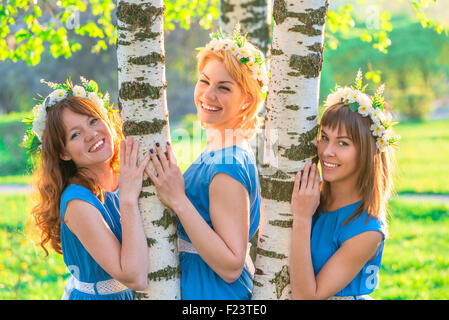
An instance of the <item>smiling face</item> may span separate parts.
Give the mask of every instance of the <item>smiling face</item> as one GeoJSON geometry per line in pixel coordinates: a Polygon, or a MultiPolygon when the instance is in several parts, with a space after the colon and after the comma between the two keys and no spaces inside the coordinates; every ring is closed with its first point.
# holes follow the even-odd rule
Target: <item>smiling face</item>
{"type": "Polygon", "coordinates": [[[62,121],[65,133],[65,148],[63,154],[60,155],[61,159],[67,161],[72,160],[79,169],[80,167],[94,169],[98,167],[104,167],[105,163],[113,156],[114,152],[113,138],[110,130],[105,121],[92,115],[87,115],[76,113],[67,108],[62,111],[62,121]]]}
{"type": "Polygon", "coordinates": [[[200,72],[198,81],[195,88],[194,97],[199,121],[206,123],[208,128],[213,128],[221,131],[225,129],[237,129],[241,121],[240,115],[242,111],[242,106],[244,107],[250,103],[250,99],[243,92],[241,88],[238,84],[229,74],[225,67],[224,63],[216,59],[210,59],[200,72]]]}
{"type": "Polygon", "coordinates": [[[359,151],[353,140],[347,133],[344,126],[334,128],[325,126],[321,128],[321,135],[318,142],[318,154],[322,170],[322,176],[323,180],[331,183],[340,182],[347,182],[353,184],[355,184],[358,178],[359,172],[359,151]]]}

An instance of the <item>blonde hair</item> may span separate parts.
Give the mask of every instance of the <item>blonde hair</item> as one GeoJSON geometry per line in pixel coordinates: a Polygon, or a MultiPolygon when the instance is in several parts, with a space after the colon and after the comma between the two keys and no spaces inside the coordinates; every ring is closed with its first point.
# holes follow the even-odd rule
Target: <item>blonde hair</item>
{"type": "MultiPolygon", "coordinates": [[[[215,59],[223,63],[230,76],[235,80],[242,90],[244,94],[250,95],[253,99],[252,103],[240,113],[240,126],[239,128],[246,139],[252,138],[263,123],[263,118],[259,114],[263,102],[262,93],[262,88],[263,84],[258,80],[254,79],[252,72],[245,64],[240,62],[234,55],[226,50],[221,49],[221,50],[212,51],[208,50],[201,50],[197,56],[198,62],[198,72],[201,72],[210,60],[215,59]]],[[[247,45],[252,45],[247,42],[247,45]]]]}
{"type": "MultiPolygon", "coordinates": [[[[320,128],[327,127],[333,130],[337,128],[339,133],[343,127],[348,135],[352,140],[359,151],[359,176],[357,182],[357,189],[359,190],[361,198],[361,203],[352,216],[351,216],[343,223],[346,224],[354,218],[359,216],[367,210],[368,216],[372,216],[386,223],[388,201],[393,192],[393,177],[396,165],[394,150],[392,147],[387,147],[385,151],[381,152],[376,148],[376,141],[372,134],[370,127],[372,123],[369,117],[363,117],[356,112],[351,111],[349,107],[342,103],[338,103],[329,107],[325,110],[321,119],[320,128]]],[[[330,186],[329,182],[323,181],[323,186],[321,192],[320,206],[317,210],[323,209],[330,195],[330,186]]]]}

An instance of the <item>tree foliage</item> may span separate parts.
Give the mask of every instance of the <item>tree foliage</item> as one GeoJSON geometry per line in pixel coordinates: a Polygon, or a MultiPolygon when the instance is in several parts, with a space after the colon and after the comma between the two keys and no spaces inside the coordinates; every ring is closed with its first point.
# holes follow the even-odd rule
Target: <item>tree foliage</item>
{"type": "Polygon", "coordinates": [[[424,29],[419,22],[414,22],[404,16],[397,16],[392,19],[392,23],[397,26],[390,33],[392,43],[387,55],[375,50],[367,50],[364,46],[362,40],[355,35],[342,39],[338,50],[325,50],[320,99],[322,103],[330,90],[335,87],[336,83],[348,83],[353,77],[351,70],[362,68],[366,79],[370,84],[368,88],[374,88],[386,82],[385,95],[387,101],[395,112],[400,112],[402,117],[412,119],[425,119],[432,110],[434,100],[448,95],[447,82],[449,78],[449,63],[447,56],[449,49],[449,43],[445,34],[439,34],[429,29],[424,29]]]}
{"type": "MultiPolygon", "coordinates": [[[[98,53],[110,46],[116,44],[117,36],[115,25],[116,0],[4,0],[0,5],[0,60],[24,61],[31,65],[37,65],[41,60],[41,56],[47,46],[51,54],[55,58],[61,57],[70,58],[73,53],[82,49],[81,37],[87,37],[95,40],[91,48],[92,53],[98,53]]],[[[364,21],[356,21],[354,12],[357,5],[348,4],[329,11],[326,26],[326,47],[336,49],[338,45],[339,33],[346,33],[350,30],[358,33],[361,40],[372,44],[377,50],[386,53],[391,43],[389,35],[393,28],[391,21],[391,14],[382,8],[382,4],[373,7],[374,11],[369,13],[364,21]]],[[[219,15],[219,0],[165,0],[165,30],[174,30],[177,25],[184,29],[189,29],[192,23],[197,23],[206,29],[210,29],[213,22],[217,20],[219,15]]],[[[430,27],[440,33],[449,31],[440,24],[434,23],[426,16],[425,8],[438,0],[406,0],[404,5],[411,6],[423,27],[430,27]]],[[[361,4],[367,0],[357,0],[361,4]]]]}
{"type": "MultiPolygon", "coordinates": [[[[116,0],[7,0],[0,4],[0,60],[25,61],[30,65],[35,65],[39,63],[46,45],[48,45],[51,55],[55,58],[62,56],[69,59],[73,53],[82,49],[80,37],[88,37],[96,40],[91,49],[91,53],[98,53],[111,45],[116,45],[117,33],[115,25],[116,0]]],[[[176,23],[182,28],[188,29],[191,23],[197,22],[206,29],[210,27],[212,22],[218,18],[218,0],[174,0],[165,2],[165,30],[174,30],[176,23]]]]}

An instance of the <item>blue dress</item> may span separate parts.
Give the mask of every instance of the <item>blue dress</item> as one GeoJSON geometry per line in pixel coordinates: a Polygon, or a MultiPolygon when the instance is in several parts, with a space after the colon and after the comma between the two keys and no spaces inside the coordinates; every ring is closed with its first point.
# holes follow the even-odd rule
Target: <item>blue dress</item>
{"type": "MultiPolygon", "coordinates": [[[[104,195],[104,204],[88,189],[80,185],[70,184],[64,191],[61,197],[60,205],[61,227],[61,244],[63,255],[63,259],[67,267],[74,277],[82,282],[95,283],[99,281],[113,279],[93,258],[87,251],[79,240],[69,229],[63,221],[68,201],[76,199],[80,199],[89,203],[97,208],[112,231],[121,244],[122,236],[119,207],[119,196],[118,191],[114,192],[106,192],[104,195]]],[[[99,295],[89,294],[73,289],[68,298],[70,300],[133,300],[133,295],[132,290],[128,289],[112,294],[99,295]]]]}
{"type": "Polygon", "coordinates": [[[386,231],[386,225],[372,216],[369,217],[367,223],[367,211],[360,216],[351,220],[343,227],[343,222],[353,214],[360,204],[360,200],[358,202],[351,204],[333,211],[321,211],[318,217],[314,215],[312,221],[311,244],[311,253],[314,272],[316,276],[329,259],[341,246],[345,241],[361,233],[368,231],[378,231],[382,233],[383,238],[376,255],[372,260],[367,262],[353,280],[344,288],[334,296],[356,296],[367,295],[374,291],[378,283],[378,273],[380,269],[386,231]]]}
{"type": "MultiPolygon", "coordinates": [[[[198,212],[211,228],[213,228],[209,212],[209,186],[216,173],[226,173],[238,181],[247,189],[250,201],[250,218],[249,241],[258,229],[260,216],[260,187],[255,159],[253,153],[237,146],[232,146],[214,151],[204,151],[184,173],[186,195],[198,212]]],[[[250,300],[252,293],[253,281],[252,276],[248,270],[244,268],[241,275],[235,282],[228,284],[206,264],[198,254],[187,252],[179,252],[181,271],[181,294],[183,300],[250,300]]],[[[178,222],[177,229],[179,239],[191,242],[182,225],[178,222]]]]}

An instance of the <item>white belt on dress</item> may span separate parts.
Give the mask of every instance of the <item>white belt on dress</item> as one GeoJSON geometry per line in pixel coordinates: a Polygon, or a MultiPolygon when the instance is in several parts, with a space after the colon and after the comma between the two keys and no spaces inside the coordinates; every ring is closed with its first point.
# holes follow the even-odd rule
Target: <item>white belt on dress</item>
{"type": "Polygon", "coordinates": [[[114,279],[105,280],[92,283],[82,282],[77,279],[72,275],[71,275],[65,286],[64,293],[61,299],[64,300],[68,300],[72,291],[75,289],[81,292],[94,295],[106,295],[115,293],[123,291],[129,289],[125,285],[114,279]]]}
{"type": "MultiPolygon", "coordinates": [[[[189,253],[198,254],[198,253],[193,244],[185,240],[178,238],[177,242],[178,246],[178,252],[185,252],[189,253]]],[[[252,260],[250,256],[250,251],[251,243],[248,243],[248,246],[246,254],[244,268],[250,273],[252,278],[254,278],[255,268],[252,260]]]]}
{"type": "Polygon", "coordinates": [[[368,295],[358,295],[354,296],[332,296],[326,300],[374,300],[374,298],[373,298],[368,295]]]}

